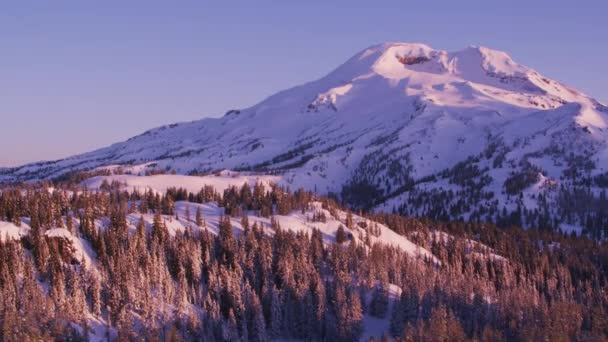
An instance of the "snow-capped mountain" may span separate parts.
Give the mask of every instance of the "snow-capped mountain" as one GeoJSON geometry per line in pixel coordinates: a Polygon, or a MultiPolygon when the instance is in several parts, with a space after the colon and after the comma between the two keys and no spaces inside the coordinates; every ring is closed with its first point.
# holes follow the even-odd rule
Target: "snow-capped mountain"
{"type": "Polygon", "coordinates": [[[590,215],[599,220],[607,220],[594,207],[603,205],[602,188],[608,187],[608,107],[589,97],[516,62],[506,53],[482,47],[470,47],[454,52],[436,50],[422,44],[386,43],[365,49],[321,79],[280,92],[247,109],[230,111],[221,118],[175,124],[154,129],[125,141],[99,150],[57,161],[36,163],[0,171],[0,181],[6,182],[57,177],[72,170],[87,170],[114,165],[126,165],[136,172],[150,168],[176,171],[181,174],[200,174],[226,169],[243,172],[271,173],[293,188],[302,187],[324,193],[335,193],[355,207],[374,207],[442,218],[452,218],[502,220],[515,211],[525,225],[559,224],[562,228],[582,226],[590,215]],[[581,200],[588,204],[587,209],[578,208],[581,200]]]}

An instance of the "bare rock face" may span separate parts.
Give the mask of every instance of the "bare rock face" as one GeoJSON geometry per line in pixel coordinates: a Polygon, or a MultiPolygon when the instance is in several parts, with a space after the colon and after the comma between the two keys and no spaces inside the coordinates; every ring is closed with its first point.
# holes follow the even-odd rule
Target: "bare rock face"
{"type": "Polygon", "coordinates": [[[426,62],[428,62],[430,59],[426,57],[422,56],[396,56],[399,62],[405,65],[409,65],[418,64],[426,62]]]}

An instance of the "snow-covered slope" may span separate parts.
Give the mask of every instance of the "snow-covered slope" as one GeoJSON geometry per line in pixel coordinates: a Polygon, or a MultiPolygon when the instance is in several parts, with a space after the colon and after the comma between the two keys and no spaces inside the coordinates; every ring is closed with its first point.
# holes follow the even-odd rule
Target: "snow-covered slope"
{"type": "MultiPolygon", "coordinates": [[[[439,271],[444,265],[436,249],[429,248],[429,242],[419,238],[425,229],[416,230],[406,235],[398,234],[387,226],[371,219],[354,214],[350,217],[346,211],[339,208],[326,209],[321,202],[313,201],[303,209],[292,210],[284,215],[275,215],[263,218],[258,211],[247,211],[249,228],[256,226],[269,236],[276,234],[279,230],[312,235],[315,229],[319,231],[326,246],[333,246],[338,240],[339,227],[343,227],[347,237],[342,247],[347,248],[352,240],[370,251],[377,245],[390,246],[396,250],[400,250],[421,267],[416,272],[439,271]],[[315,215],[324,219],[313,219],[315,215]],[[349,228],[349,218],[352,222],[349,228]]],[[[94,278],[109,282],[106,264],[105,248],[101,249],[91,237],[83,231],[79,214],[69,210],[69,216],[61,216],[53,221],[53,226],[40,228],[47,242],[53,241],[62,258],[71,268],[90,271],[94,278]]],[[[196,203],[185,201],[178,201],[174,203],[173,214],[158,216],[172,238],[185,233],[199,233],[205,231],[215,235],[220,234],[220,223],[224,219],[229,219],[234,234],[239,235],[245,232],[242,217],[225,216],[225,210],[215,202],[196,203]],[[196,213],[201,213],[202,224],[197,226],[196,213]]],[[[133,184],[147,184],[152,191],[171,187],[175,184],[192,184],[196,178],[205,179],[205,185],[236,186],[253,179],[242,177],[234,177],[227,179],[222,176],[206,177],[191,177],[175,175],[145,177],[131,176],[106,177],[102,179],[123,182],[123,189],[142,189],[133,184]]],[[[374,317],[371,310],[366,310],[363,319],[363,334],[362,341],[388,333],[393,305],[399,298],[402,290],[396,284],[387,283],[387,313],[384,318],[374,317]]],[[[457,237],[441,231],[431,231],[431,240],[442,240],[446,245],[454,239],[463,243],[466,248],[463,252],[469,257],[477,259],[491,258],[509,263],[508,259],[495,253],[491,248],[478,241],[457,237]]],[[[30,217],[21,217],[18,223],[0,221],[0,242],[11,240],[23,240],[23,246],[30,246],[34,238],[30,217]]],[[[83,318],[88,324],[89,341],[105,341],[107,334],[117,333],[108,320],[109,315],[88,313],[83,318]]],[[[135,234],[141,221],[151,237],[156,216],[152,213],[143,213],[136,211],[140,203],[136,201],[128,204],[129,212],[125,217],[126,226],[129,234],[135,234]]],[[[112,225],[112,214],[108,216],[99,216],[93,220],[94,228],[100,231],[119,229],[112,225]]],[[[166,301],[160,300],[154,302],[159,316],[165,311],[175,313],[185,309],[166,301]]],[[[86,191],[99,192],[102,182],[99,178],[84,181],[90,190],[81,190],[83,195],[86,191]]],[[[360,285],[367,305],[372,301],[373,291],[360,285]]],[[[53,282],[41,276],[39,286],[50,292],[53,282]]],[[[25,248],[26,255],[34,254],[34,249],[25,248]]],[[[66,191],[60,196],[67,197],[74,194],[66,191]]],[[[82,335],[85,331],[73,325],[82,335]]],[[[381,282],[374,281],[379,287],[381,282]]],[[[458,257],[465,255],[458,252],[458,257]]],[[[325,281],[332,281],[330,276],[325,281]]],[[[191,240],[197,243],[201,240],[191,240]]]]}
{"type": "Polygon", "coordinates": [[[0,221],[0,241],[5,242],[3,241],[14,239],[18,240],[22,237],[27,235],[29,231],[29,227],[24,227],[18,226],[11,222],[0,221]]]}
{"type": "MultiPolygon", "coordinates": [[[[566,184],[572,168],[589,180],[608,171],[608,108],[591,98],[516,62],[506,53],[482,47],[470,47],[454,52],[436,50],[422,44],[386,43],[365,49],[321,79],[277,93],[251,108],[230,111],[224,117],[170,125],[151,130],[128,140],[99,150],[58,161],[37,163],[0,171],[0,182],[30,180],[55,177],[73,170],[88,170],[111,165],[125,165],[136,173],[152,168],[173,170],[179,174],[201,174],[226,169],[276,175],[276,182],[317,191],[340,193],[354,206],[374,206],[385,209],[399,208],[412,199],[428,200],[433,194],[442,193],[455,199],[437,210],[449,211],[459,198],[480,198],[451,216],[460,217],[482,215],[487,208],[515,210],[518,204],[533,210],[538,208],[536,195],[553,184],[566,184]],[[510,196],[522,192],[523,198],[517,200],[510,196]]],[[[404,208],[410,213],[429,214],[429,205],[404,208]]],[[[569,180],[574,184],[581,178],[569,180]]]]}
{"type": "MultiPolygon", "coordinates": [[[[347,213],[341,210],[335,210],[336,217],[327,210],[323,208],[321,202],[313,202],[310,209],[306,212],[294,211],[286,215],[275,215],[271,217],[280,225],[281,229],[311,234],[315,228],[321,231],[325,244],[332,244],[336,242],[336,234],[341,225],[349,235],[349,239],[353,239],[362,244],[367,240],[371,244],[377,243],[394,247],[402,250],[414,258],[423,258],[436,263],[440,263],[434,255],[428,250],[415,244],[406,237],[396,233],[384,225],[356,215],[351,216],[355,225],[352,229],[346,228],[347,213]],[[312,220],[313,214],[323,214],[326,218],[325,222],[312,220]],[[373,226],[378,229],[378,234],[372,236],[364,227],[373,226]]],[[[213,234],[218,234],[221,219],[224,215],[224,208],[220,207],[214,201],[200,204],[184,201],[175,202],[175,215],[161,215],[170,236],[174,236],[178,232],[206,230],[213,234]],[[198,227],[195,222],[194,214],[199,209],[204,221],[203,227],[198,227]]],[[[64,239],[70,243],[73,249],[75,258],[79,261],[83,260],[89,265],[95,265],[96,256],[86,239],[74,236],[68,229],[55,227],[45,231],[44,235],[48,238],[64,239]]],[[[0,241],[15,240],[28,236],[30,230],[28,218],[23,218],[23,222],[18,226],[13,223],[0,221],[0,241]]],[[[154,219],[154,214],[133,213],[126,216],[130,232],[134,233],[139,222],[143,218],[147,230],[151,231],[154,219]]],[[[252,227],[255,223],[269,235],[274,234],[271,219],[259,216],[254,212],[249,212],[249,223],[252,227]]],[[[235,233],[240,235],[244,230],[241,219],[237,217],[229,217],[235,233]]],[[[107,229],[110,224],[110,218],[104,218],[95,222],[97,229],[107,229]]],[[[74,218],[75,224],[79,224],[78,218],[74,218]]]]}
{"type": "Polygon", "coordinates": [[[272,183],[281,183],[281,178],[277,176],[267,175],[244,174],[232,172],[224,171],[216,174],[203,176],[171,175],[156,175],[146,176],[124,175],[102,176],[91,177],[83,181],[81,185],[93,190],[100,189],[104,181],[108,183],[117,182],[124,185],[126,190],[132,191],[136,190],[140,192],[150,190],[163,194],[170,188],[185,188],[188,192],[197,193],[205,186],[211,186],[220,193],[230,187],[235,186],[239,187],[246,183],[252,186],[258,183],[263,184],[267,191],[272,183]]]}

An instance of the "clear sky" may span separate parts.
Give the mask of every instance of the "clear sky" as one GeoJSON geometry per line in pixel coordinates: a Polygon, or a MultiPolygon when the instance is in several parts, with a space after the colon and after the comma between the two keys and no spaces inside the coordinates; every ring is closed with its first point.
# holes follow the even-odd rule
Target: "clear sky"
{"type": "Polygon", "coordinates": [[[159,125],[222,115],[229,109],[247,107],[278,91],[322,76],[365,47],[384,41],[423,42],[437,49],[456,50],[471,45],[481,45],[507,51],[517,61],[595,97],[604,103],[608,103],[608,1],[514,0],[452,1],[263,1],[61,1],[20,0],[1,2],[0,7],[0,166],[9,166],[31,161],[55,159],[105,146],[159,125]]]}

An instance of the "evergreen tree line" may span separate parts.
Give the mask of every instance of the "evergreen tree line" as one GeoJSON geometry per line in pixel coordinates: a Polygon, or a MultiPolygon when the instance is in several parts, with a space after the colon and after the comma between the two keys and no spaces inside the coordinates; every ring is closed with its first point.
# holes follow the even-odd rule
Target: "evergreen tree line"
{"type": "MultiPolygon", "coordinates": [[[[364,315],[389,320],[390,330],[377,338],[414,341],[509,340],[602,340],[608,336],[607,299],[608,249],[603,243],[548,231],[498,227],[489,224],[456,222],[442,223],[390,214],[366,214],[369,223],[356,223],[348,210],[335,243],[327,245],[320,230],[296,233],[279,225],[272,215],[285,215],[295,211],[310,212],[312,202],[319,200],[331,216],[339,217],[338,210],[344,210],[335,201],[303,191],[292,192],[273,185],[269,190],[260,184],[229,188],[220,194],[209,186],[194,194],[174,187],[165,193],[121,191],[119,184],[104,184],[102,192],[76,188],[52,190],[30,185],[3,190],[0,196],[0,220],[20,225],[27,223],[32,229],[20,240],[1,239],[0,246],[0,340],[83,339],[92,329],[112,340],[194,340],[262,341],[282,339],[354,341],[364,335],[364,315]],[[165,222],[176,215],[175,201],[199,203],[214,201],[226,209],[217,234],[211,234],[199,209],[186,213],[190,228],[171,236],[165,222]],[[383,224],[432,252],[435,258],[416,258],[396,247],[371,243],[368,237],[380,235],[377,224],[383,224]],[[79,259],[70,239],[45,235],[48,228],[63,227],[90,246],[96,257],[92,264],[79,259]],[[154,215],[152,226],[147,228],[142,216],[135,228],[128,226],[127,215],[154,215]],[[270,217],[271,227],[249,224],[248,214],[270,217]],[[358,241],[347,238],[357,224],[368,234],[358,241]],[[231,219],[239,218],[244,230],[241,234],[234,232],[231,219]],[[438,231],[449,233],[447,240],[439,237],[438,231]]],[[[312,220],[325,221],[325,214],[313,213],[312,220]]]]}

